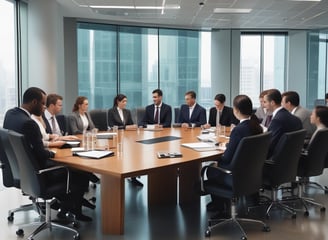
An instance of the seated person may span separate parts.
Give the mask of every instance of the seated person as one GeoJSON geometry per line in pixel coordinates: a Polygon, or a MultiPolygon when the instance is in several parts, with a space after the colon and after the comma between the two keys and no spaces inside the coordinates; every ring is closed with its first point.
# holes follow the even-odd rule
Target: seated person
{"type": "Polygon", "coordinates": [[[148,124],[156,124],[165,127],[171,127],[172,115],[172,107],[162,102],[162,94],[163,96],[162,90],[158,89],[156,89],[152,92],[152,96],[154,104],[149,105],[145,108],[145,112],[144,117],[141,123],[144,127],[148,124]]]}
{"type": "Polygon", "coordinates": [[[88,100],[87,98],[83,96],[79,96],[76,100],[72,110],[72,114],[69,117],[69,128],[71,132],[71,134],[75,135],[78,134],[82,134],[86,131],[91,130],[95,127],[93,122],[88,112],[88,100]]]}
{"type": "Polygon", "coordinates": [[[188,127],[192,126],[193,123],[197,127],[206,124],[206,110],[197,103],[196,102],[196,93],[193,91],[189,91],[185,93],[185,100],[186,104],[183,104],[180,109],[179,122],[180,124],[181,122],[181,127],[188,127]]]}
{"type": "Polygon", "coordinates": [[[108,110],[108,123],[109,127],[113,128],[113,126],[118,126],[119,129],[124,129],[126,128],[131,129],[136,129],[137,127],[133,122],[130,110],[126,109],[127,102],[127,98],[126,96],[122,94],[118,94],[114,99],[113,107],[112,108],[108,110]]]}
{"type": "Polygon", "coordinates": [[[209,120],[208,124],[205,125],[205,128],[216,127],[214,126],[220,125],[227,126],[236,125],[239,123],[238,119],[234,116],[232,108],[225,106],[225,102],[226,98],[224,94],[217,94],[214,99],[214,103],[215,107],[210,108],[209,120]]]}
{"type": "MultiPolygon", "coordinates": [[[[233,112],[236,117],[240,122],[231,132],[229,143],[224,153],[220,159],[219,159],[217,164],[221,167],[225,169],[231,170],[230,163],[241,139],[248,136],[259,134],[263,132],[263,130],[259,123],[258,119],[253,113],[253,108],[252,103],[249,97],[245,95],[239,95],[234,98],[233,103],[233,112]]],[[[212,201],[207,206],[207,210],[212,211],[229,212],[230,206],[230,200],[216,197],[217,196],[212,196],[212,201]]],[[[215,181],[219,183],[232,181],[232,179],[229,175],[213,170],[215,169],[208,168],[207,173],[207,179],[215,181]]]]}

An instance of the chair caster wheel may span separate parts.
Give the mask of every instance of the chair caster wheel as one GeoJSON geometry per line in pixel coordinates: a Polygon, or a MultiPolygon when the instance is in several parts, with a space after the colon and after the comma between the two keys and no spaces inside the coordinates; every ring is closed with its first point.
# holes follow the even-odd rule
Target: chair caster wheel
{"type": "Polygon", "coordinates": [[[242,240],[247,240],[247,237],[246,236],[242,236],[241,239],[242,240]]]}
{"type": "Polygon", "coordinates": [[[24,234],[24,230],[23,229],[19,229],[16,231],[16,235],[19,236],[23,236],[24,234]]]}
{"type": "Polygon", "coordinates": [[[296,213],[293,213],[292,215],[292,219],[296,219],[296,213]]]}
{"type": "Polygon", "coordinates": [[[264,226],[263,229],[264,232],[270,232],[271,230],[269,226],[264,226]]]}
{"type": "Polygon", "coordinates": [[[75,228],[79,228],[80,224],[79,226],[79,222],[74,221],[72,224],[73,227],[75,228]]]}
{"type": "Polygon", "coordinates": [[[80,239],[80,235],[78,234],[76,235],[74,235],[73,239],[75,240],[79,240],[80,239]]]}
{"type": "Polygon", "coordinates": [[[7,217],[7,219],[9,222],[13,222],[14,218],[13,214],[11,214],[11,215],[7,217]]]}
{"type": "Polygon", "coordinates": [[[305,211],[304,214],[305,217],[308,217],[309,216],[309,212],[307,211],[305,211]]]}
{"type": "Polygon", "coordinates": [[[325,212],[327,210],[325,209],[327,208],[324,207],[320,208],[321,213],[322,212],[325,212]]]}
{"type": "Polygon", "coordinates": [[[211,232],[208,228],[208,230],[206,230],[205,235],[205,237],[210,237],[211,236],[211,232]]]}

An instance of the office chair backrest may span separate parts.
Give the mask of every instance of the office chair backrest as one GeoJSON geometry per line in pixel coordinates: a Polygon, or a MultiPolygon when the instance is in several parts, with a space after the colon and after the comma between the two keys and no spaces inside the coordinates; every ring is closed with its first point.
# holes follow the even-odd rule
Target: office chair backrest
{"type": "Polygon", "coordinates": [[[18,164],[15,153],[14,152],[9,140],[8,134],[8,130],[6,129],[0,128],[0,160],[2,164],[1,168],[2,168],[3,181],[3,185],[6,187],[13,187],[20,188],[20,180],[18,164]]]}
{"type": "Polygon", "coordinates": [[[304,177],[317,176],[322,174],[325,166],[325,161],[328,151],[328,129],[322,129],[317,132],[314,138],[311,142],[307,149],[307,156],[305,156],[305,161],[302,161],[303,166],[302,167],[303,172],[302,175],[304,177]]]}
{"type": "Polygon", "coordinates": [[[66,135],[64,134],[68,133],[68,123],[67,116],[63,114],[59,114],[61,115],[57,115],[56,118],[58,123],[63,135],[66,135]]]}
{"type": "Polygon", "coordinates": [[[136,108],[135,113],[135,119],[136,119],[135,123],[139,125],[140,125],[140,124],[142,121],[144,117],[145,113],[145,108],[141,107],[142,108],[136,108]]]}
{"type": "Polygon", "coordinates": [[[269,175],[270,173],[269,180],[271,186],[278,186],[284,183],[292,182],[296,179],[298,164],[302,149],[303,148],[306,132],[305,128],[301,130],[285,133],[283,134],[279,140],[275,148],[272,156],[272,160],[274,163],[270,168],[269,175]]]}
{"type": "Polygon", "coordinates": [[[271,132],[255,135],[243,138],[238,145],[237,149],[233,156],[231,164],[232,168],[232,172],[233,190],[236,197],[240,196],[249,195],[258,191],[262,185],[262,171],[263,167],[270,144],[271,132]]]}
{"type": "Polygon", "coordinates": [[[9,131],[9,140],[11,145],[15,147],[15,152],[19,167],[20,170],[21,188],[24,193],[30,196],[35,198],[42,197],[41,192],[45,182],[36,172],[40,169],[37,162],[33,156],[31,149],[25,140],[24,135],[17,133],[13,131],[9,131]]]}
{"type": "Polygon", "coordinates": [[[101,131],[107,131],[108,127],[108,120],[107,116],[108,114],[106,110],[102,109],[94,109],[89,112],[90,114],[90,116],[96,128],[101,131]]]}
{"type": "Polygon", "coordinates": [[[180,109],[180,107],[175,107],[174,110],[175,116],[174,120],[175,118],[175,123],[179,123],[180,109]]]}

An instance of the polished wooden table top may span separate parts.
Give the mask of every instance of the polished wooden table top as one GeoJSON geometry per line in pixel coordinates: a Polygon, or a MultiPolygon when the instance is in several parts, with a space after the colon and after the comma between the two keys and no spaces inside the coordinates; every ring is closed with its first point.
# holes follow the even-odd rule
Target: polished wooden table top
{"type": "Polygon", "coordinates": [[[182,143],[198,142],[197,137],[201,132],[200,128],[189,129],[179,128],[166,128],[161,131],[149,131],[145,130],[133,131],[123,131],[123,153],[118,153],[117,148],[112,147],[114,142],[111,138],[109,141],[110,150],[114,151],[116,155],[100,159],[90,159],[73,156],[72,155],[71,149],[57,149],[56,152],[55,160],[83,170],[104,174],[121,175],[122,177],[126,177],[145,174],[151,169],[165,167],[165,166],[183,164],[190,161],[206,161],[217,160],[222,151],[208,151],[200,152],[181,146],[182,143]],[[171,136],[182,137],[180,139],[162,142],[154,144],[143,144],[136,141],[156,138],[164,136],[171,136]],[[180,152],[184,155],[180,158],[170,158],[158,159],[157,153],[161,151],[180,152]]]}

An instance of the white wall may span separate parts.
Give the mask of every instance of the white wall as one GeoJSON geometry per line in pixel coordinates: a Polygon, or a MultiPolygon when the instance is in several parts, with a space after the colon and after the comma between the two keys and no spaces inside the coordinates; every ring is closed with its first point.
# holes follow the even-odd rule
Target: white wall
{"type": "Polygon", "coordinates": [[[29,0],[28,5],[28,82],[27,86],[36,86],[41,88],[48,93],[57,93],[61,95],[66,95],[64,88],[64,52],[63,43],[64,45],[63,36],[63,18],[61,14],[60,9],[56,1],[50,0],[29,0]]]}
{"type": "Polygon", "coordinates": [[[305,107],[306,105],[306,99],[307,93],[306,95],[307,83],[306,84],[307,76],[307,35],[305,31],[289,31],[289,43],[288,41],[289,48],[287,61],[288,65],[287,76],[287,83],[286,90],[290,90],[297,91],[300,96],[300,104],[305,107]]]}

